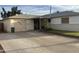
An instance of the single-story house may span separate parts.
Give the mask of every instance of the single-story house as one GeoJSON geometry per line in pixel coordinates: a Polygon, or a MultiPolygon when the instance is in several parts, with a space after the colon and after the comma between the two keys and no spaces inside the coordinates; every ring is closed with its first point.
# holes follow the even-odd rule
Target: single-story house
{"type": "Polygon", "coordinates": [[[48,14],[41,17],[44,18],[50,18],[51,15],[50,27],[53,29],[60,30],[73,31],[79,31],[79,13],[78,12],[68,11],[65,11],[61,12],[57,12],[50,15],[51,14],[48,14]]]}
{"type": "Polygon", "coordinates": [[[4,22],[4,30],[8,32],[12,32],[13,28],[15,32],[26,31],[34,30],[34,18],[38,17],[35,15],[31,15],[21,14],[19,15],[11,16],[5,19],[4,18],[3,24],[4,22]]]}
{"type": "Polygon", "coordinates": [[[22,14],[17,15],[13,16],[11,16],[3,20],[4,26],[4,30],[8,32],[12,32],[13,31],[17,32],[26,31],[35,30],[44,29],[44,27],[50,28],[58,30],[74,31],[79,31],[79,13],[78,12],[68,11],[64,11],[62,12],[57,12],[50,15],[50,14],[45,15],[41,16],[32,15],[22,14]]]}
{"type": "Polygon", "coordinates": [[[41,18],[41,16],[32,15],[24,14],[16,14],[18,15],[7,17],[9,18],[5,18],[3,21],[4,25],[4,31],[9,32],[16,32],[27,31],[36,30],[40,30],[44,28],[45,27],[49,27],[49,23],[48,20],[50,19],[46,18],[41,18]]]}

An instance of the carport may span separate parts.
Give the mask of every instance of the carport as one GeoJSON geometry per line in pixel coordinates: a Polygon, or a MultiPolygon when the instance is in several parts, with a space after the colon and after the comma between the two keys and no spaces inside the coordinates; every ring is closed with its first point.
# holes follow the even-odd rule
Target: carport
{"type": "Polygon", "coordinates": [[[50,28],[50,22],[51,22],[50,18],[46,18],[40,17],[39,18],[35,18],[33,19],[34,21],[34,30],[44,30],[48,28],[50,28]]]}

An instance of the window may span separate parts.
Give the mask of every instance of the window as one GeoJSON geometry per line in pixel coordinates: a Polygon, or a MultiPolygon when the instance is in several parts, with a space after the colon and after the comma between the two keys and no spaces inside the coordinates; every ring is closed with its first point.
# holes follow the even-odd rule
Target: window
{"type": "Polygon", "coordinates": [[[69,18],[68,17],[66,18],[61,18],[61,23],[64,24],[69,24],[69,18]]]}

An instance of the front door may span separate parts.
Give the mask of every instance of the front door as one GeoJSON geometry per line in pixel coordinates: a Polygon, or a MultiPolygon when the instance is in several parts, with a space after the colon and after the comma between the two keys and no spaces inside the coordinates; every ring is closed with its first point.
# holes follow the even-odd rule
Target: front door
{"type": "Polygon", "coordinates": [[[0,32],[4,32],[4,24],[2,23],[0,23],[0,32]]]}

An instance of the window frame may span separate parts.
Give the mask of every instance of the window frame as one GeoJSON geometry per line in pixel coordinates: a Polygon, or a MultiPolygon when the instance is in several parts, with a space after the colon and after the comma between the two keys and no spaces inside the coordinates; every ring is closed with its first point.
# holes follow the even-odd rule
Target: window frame
{"type": "Polygon", "coordinates": [[[61,20],[61,24],[69,24],[69,17],[62,17],[61,20]]]}

